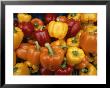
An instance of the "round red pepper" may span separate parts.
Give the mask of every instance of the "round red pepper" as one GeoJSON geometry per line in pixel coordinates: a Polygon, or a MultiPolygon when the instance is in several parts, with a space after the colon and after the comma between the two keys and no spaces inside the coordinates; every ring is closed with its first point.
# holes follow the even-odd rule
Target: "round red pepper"
{"type": "Polygon", "coordinates": [[[42,25],[41,29],[38,30],[33,33],[33,36],[35,40],[37,40],[40,46],[44,46],[45,43],[50,43],[50,38],[48,32],[48,30],[42,27],[45,27],[43,26],[42,25]]]}
{"type": "Polygon", "coordinates": [[[72,75],[73,70],[73,66],[68,65],[66,64],[66,60],[64,60],[64,63],[60,66],[62,67],[60,67],[56,70],[55,75],[72,75]]]}

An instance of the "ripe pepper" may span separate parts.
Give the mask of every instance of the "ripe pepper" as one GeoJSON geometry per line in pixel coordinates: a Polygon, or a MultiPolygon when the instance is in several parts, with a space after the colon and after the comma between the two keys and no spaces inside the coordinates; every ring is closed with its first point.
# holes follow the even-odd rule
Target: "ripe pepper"
{"type": "Polygon", "coordinates": [[[65,35],[66,36],[68,29],[68,25],[65,23],[57,21],[58,22],[52,21],[51,21],[48,26],[48,30],[50,37],[52,37],[60,39],[64,39],[65,35]]]}
{"type": "Polygon", "coordinates": [[[45,15],[45,23],[47,24],[51,21],[55,21],[57,17],[57,14],[55,13],[48,13],[46,14],[45,15]]]}
{"type": "Polygon", "coordinates": [[[51,44],[47,43],[44,45],[46,46],[41,48],[40,60],[42,67],[43,67],[51,71],[55,71],[61,64],[63,60],[64,56],[64,50],[58,46],[51,46],[49,45],[51,44]]]}
{"type": "Polygon", "coordinates": [[[16,54],[14,50],[13,55],[13,66],[15,66],[16,62],[16,54]]]}
{"type": "Polygon", "coordinates": [[[77,21],[80,21],[81,14],[79,13],[70,13],[69,15],[68,13],[68,17],[67,15],[68,19],[73,19],[77,21]]]}
{"type": "Polygon", "coordinates": [[[30,73],[33,73],[38,72],[39,68],[39,66],[31,63],[28,61],[23,62],[27,65],[30,71],[30,73]]]}
{"type": "Polygon", "coordinates": [[[95,67],[90,63],[86,66],[86,67],[80,70],[79,73],[81,75],[97,75],[97,71],[95,67]]]}
{"type": "Polygon", "coordinates": [[[14,50],[18,48],[23,39],[24,35],[21,29],[17,27],[15,27],[14,30],[14,50]]]}
{"type": "Polygon", "coordinates": [[[42,26],[39,30],[35,31],[33,34],[35,40],[38,41],[38,42],[40,46],[44,46],[45,43],[50,43],[50,37],[48,33],[48,30],[44,28],[46,27],[42,26]]]}
{"type": "Polygon", "coordinates": [[[17,16],[18,20],[20,23],[23,22],[30,22],[32,17],[31,15],[24,13],[18,13],[17,16]]]}
{"type": "Polygon", "coordinates": [[[80,20],[81,18],[81,22],[86,23],[91,22],[92,23],[97,21],[97,14],[95,13],[82,13],[81,16],[80,20]]]}
{"type": "Polygon", "coordinates": [[[79,47],[79,40],[75,37],[71,37],[73,38],[68,38],[67,41],[67,46],[73,47],[71,46],[75,47],[79,47]]]}
{"type": "Polygon", "coordinates": [[[23,59],[24,60],[28,60],[31,64],[35,65],[39,65],[40,63],[40,59],[39,61],[40,57],[39,59],[40,55],[40,51],[39,50],[40,48],[38,43],[36,40],[35,44],[37,45],[32,45],[28,43],[22,43],[16,51],[16,53],[17,57],[23,59]]]}
{"type": "Polygon", "coordinates": [[[73,66],[74,65],[79,64],[83,59],[84,57],[85,59],[85,55],[83,51],[83,50],[77,47],[69,47],[67,51],[66,58],[67,56],[67,62],[68,64],[73,66]]]}
{"type": "Polygon", "coordinates": [[[76,36],[76,34],[80,31],[81,27],[81,25],[80,21],[76,21],[73,19],[68,19],[67,21],[68,27],[68,31],[66,37],[68,38],[76,36]]]}
{"type": "Polygon", "coordinates": [[[72,75],[73,67],[74,66],[67,65],[66,58],[64,58],[64,63],[55,71],[55,75],[72,75]]]}
{"type": "Polygon", "coordinates": [[[82,49],[83,49],[86,54],[92,53],[93,54],[97,54],[97,33],[93,32],[83,32],[80,37],[80,41],[79,39],[80,43],[81,44],[79,44],[82,49]]]}
{"type": "Polygon", "coordinates": [[[53,75],[54,72],[47,69],[41,66],[40,70],[40,74],[43,75],[53,75]]]}
{"type": "Polygon", "coordinates": [[[44,25],[43,21],[38,18],[35,18],[31,20],[31,23],[34,25],[34,29],[37,30],[42,26],[44,25]]]}
{"type": "Polygon", "coordinates": [[[14,66],[13,71],[13,75],[30,75],[30,71],[28,67],[25,63],[18,63],[14,66]]]}
{"type": "Polygon", "coordinates": [[[64,22],[65,22],[66,24],[67,20],[66,16],[58,16],[56,19],[57,21],[64,22]]]}

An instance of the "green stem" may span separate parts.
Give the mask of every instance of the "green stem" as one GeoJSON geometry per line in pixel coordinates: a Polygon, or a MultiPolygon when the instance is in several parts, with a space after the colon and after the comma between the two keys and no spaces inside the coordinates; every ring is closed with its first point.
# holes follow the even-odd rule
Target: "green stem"
{"type": "Polygon", "coordinates": [[[60,66],[63,68],[65,68],[67,64],[66,59],[66,57],[64,57],[64,63],[60,66]]]}
{"type": "Polygon", "coordinates": [[[14,33],[17,33],[17,31],[18,30],[14,29],[14,33]]]}
{"type": "Polygon", "coordinates": [[[49,48],[48,49],[49,54],[53,56],[54,54],[54,53],[49,43],[47,43],[46,42],[45,47],[49,48]]]}
{"type": "Polygon", "coordinates": [[[35,41],[36,46],[37,50],[40,50],[40,44],[39,46],[38,41],[35,41]]]}
{"type": "Polygon", "coordinates": [[[41,26],[40,28],[41,32],[45,27],[46,26],[41,26]]]}
{"type": "Polygon", "coordinates": [[[81,71],[85,73],[89,72],[88,71],[88,68],[83,68],[81,71]]]}
{"type": "Polygon", "coordinates": [[[72,39],[72,43],[77,43],[77,40],[74,36],[72,39]]]}
{"type": "Polygon", "coordinates": [[[61,48],[64,48],[62,49],[67,48],[69,47],[65,45],[62,45],[61,48]]]}
{"type": "Polygon", "coordinates": [[[72,51],[73,55],[78,56],[79,55],[78,51],[72,51]]]}

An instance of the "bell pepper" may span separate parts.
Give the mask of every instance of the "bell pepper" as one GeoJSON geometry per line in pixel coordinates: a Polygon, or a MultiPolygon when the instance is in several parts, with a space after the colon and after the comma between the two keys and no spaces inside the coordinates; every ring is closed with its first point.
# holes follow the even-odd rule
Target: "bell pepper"
{"type": "Polygon", "coordinates": [[[73,19],[77,21],[80,21],[81,14],[79,13],[70,13],[69,15],[68,13],[68,17],[67,15],[68,19],[73,19]]]}
{"type": "Polygon", "coordinates": [[[40,27],[44,25],[43,21],[38,18],[33,18],[31,21],[31,22],[34,26],[35,31],[36,30],[40,29],[40,27]]]}
{"type": "Polygon", "coordinates": [[[30,71],[30,73],[34,73],[38,72],[39,68],[39,66],[31,63],[32,62],[27,61],[23,62],[27,65],[30,71]]]}
{"type": "Polygon", "coordinates": [[[14,50],[18,48],[23,39],[24,35],[21,29],[17,27],[15,27],[14,30],[14,50]]]}
{"type": "Polygon", "coordinates": [[[81,16],[80,20],[81,18],[81,22],[86,23],[92,22],[92,23],[97,21],[97,14],[95,13],[82,13],[81,16]]]}
{"type": "Polygon", "coordinates": [[[55,71],[55,75],[72,75],[73,70],[73,66],[67,65],[66,58],[64,58],[64,61],[62,65],[55,71]]]}
{"type": "Polygon", "coordinates": [[[46,42],[45,47],[42,47],[41,50],[40,58],[41,66],[51,71],[55,71],[61,64],[63,60],[64,56],[64,50],[58,46],[51,46],[49,45],[51,44],[47,43],[46,42]]]}
{"type": "Polygon", "coordinates": [[[79,47],[79,40],[75,37],[71,37],[73,38],[68,38],[67,41],[67,46],[73,47],[71,46],[75,47],[79,47]]]}
{"type": "Polygon", "coordinates": [[[58,22],[52,21],[51,21],[48,26],[48,30],[50,37],[52,37],[60,39],[64,39],[65,35],[66,36],[68,29],[68,25],[65,23],[57,21],[58,22]]]}
{"type": "Polygon", "coordinates": [[[37,40],[40,46],[44,46],[45,43],[50,43],[50,37],[48,33],[48,30],[44,28],[44,26],[41,27],[41,28],[33,33],[34,39],[37,40]]]}
{"type": "Polygon", "coordinates": [[[13,66],[15,66],[16,62],[16,54],[14,50],[13,55],[13,66]]]}
{"type": "Polygon", "coordinates": [[[21,22],[23,23],[19,23],[18,27],[21,28],[24,34],[24,37],[31,37],[31,36],[34,31],[34,27],[32,23],[30,22],[21,22]]]}
{"type": "Polygon", "coordinates": [[[81,69],[85,68],[88,64],[89,62],[87,56],[80,62],[80,63],[75,66],[75,68],[80,70],[81,69]]]}
{"type": "Polygon", "coordinates": [[[31,15],[24,13],[18,13],[17,16],[18,20],[20,23],[23,22],[30,22],[32,17],[31,15]]]}
{"type": "Polygon", "coordinates": [[[68,64],[73,66],[74,65],[79,64],[83,59],[84,57],[85,59],[85,55],[83,51],[83,50],[77,47],[69,47],[67,51],[66,58],[67,56],[67,62],[68,64]]]}
{"type": "Polygon", "coordinates": [[[82,49],[83,49],[86,54],[92,53],[93,54],[97,54],[97,33],[95,32],[83,32],[80,37],[80,41],[79,39],[80,43],[79,44],[82,49]]]}
{"type": "Polygon", "coordinates": [[[64,22],[65,22],[66,24],[67,20],[66,16],[58,16],[56,19],[57,21],[64,22]]]}
{"type": "Polygon", "coordinates": [[[68,27],[68,31],[66,37],[68,38],[76,36],[76,35],[81,29],[81,25],[80,21],[76,21],[73,19],[68,19],[67,21],[68,27]]]}
{"type": "Polygon", "coordinates": [[[40,47],[37,41],[36,40],[35,45],[32,45],[28,43],[21,43],[21,44],[17,50],[16,49],[16,54],[18,58],[29,61],[31,64],[35,65],[39,65],[40,63],[40,59],[39,61],[40,57],[40,50],[39,52],[40,47]]]}
{"type": "Polygon", "coordinates": [[[40,74],[43,75],[53,75],[54,72],[47,69],[41,66],[40,70],[40,74]]]}
{"type": "Polygon", "coordinates": [[[48,13],[46,14],[45,15],[45,23],[47,24],[51,21],[55,21],[57,17],[57,14],[55,13],[48,13]]]}
{"type": "Polygon", "coordinates": [[[13,71],[13,75],[30,75],[30,71],[28,67],[25,63],[18,63],[14,66],[13,71]]]}
{"type": "Polygon", "coordinates": [[[95,67],[90,63],[86,66],[86,67],[80,70],[79,73],[81,75],[97,75],[97,71],[95,67]]]}

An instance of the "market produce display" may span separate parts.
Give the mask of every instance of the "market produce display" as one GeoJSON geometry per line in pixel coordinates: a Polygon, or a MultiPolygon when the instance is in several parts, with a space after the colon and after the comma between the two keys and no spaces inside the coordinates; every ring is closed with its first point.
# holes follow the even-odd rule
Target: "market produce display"
{"type": "Polygon", "coordinates": [[[87,75],[97,75],[97,14],[95,13],[67,13],[69,14],[61,13],[16,13],[14,14],[13,27],[13,34],[14,40],[13,45],[13,75],[78,75],[82,76],[87,75]]]}

